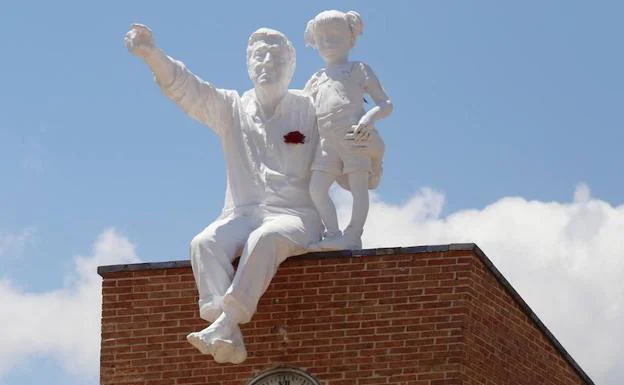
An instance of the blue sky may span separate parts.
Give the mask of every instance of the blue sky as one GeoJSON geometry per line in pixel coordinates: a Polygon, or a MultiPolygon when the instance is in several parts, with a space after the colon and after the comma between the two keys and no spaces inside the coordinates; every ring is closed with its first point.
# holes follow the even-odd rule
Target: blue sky
{"type": "MultiPolygon", "coordinates": [[[[387,145],[384,179],[374,198],[372,217],[383,220],[383,210],[412,216],[408,225],[420,225],[429,220],[442,233],[396,239],[412,245],[436,241],[473,241],[490,246],[484,251],[510,276],[522,295],[530,295],[531,287],[541,287],[528,274],[516,274],[508,256],[523,249],[521,257],[550,255],[539,231],[509,235],[512,230],[499,221],[472,238],[450,226],[456,218],[476,215],[472,228],[488,220],[487,213],[519,210],[529,230],[548,221],[559,207],[577,231],[598,228],[577,250],[580,260],[570,271],[593,271],[587,285],[596,284],[606,271],[620,272],[623,235],[624,98],[623,3],[611,1],[436,2],[360,2],[354,1],[266,2],[118,2],[20,1],[0,6],[0,71],[4,76],[0,107],[0,283],[14,298],[35,298],[53,292],[79,293],[84,276],[76,266],[76,255],[104,263],[127,260],[159,261],[185,259],[189,239],[217,216],[222,206],[225,181],[223,160],[217,137],[181,112],[160,93],[144,63],[127,53],[122,40],[131,22],[141,22],[152,27],[157,44],[169,54],[184,61],[195,73],[221,87],[243,91],[251,86],[245,69],[245,46],[248,35],[262,25],[278,29],[291,38],[297,50],[297,68],[291,88],[299,88],[323,64],[315,51],[303,45],[304,24],[322,9],[358,10],[366,23],[351,57],[372,66],[396,106],[392,115],[377,125],[387,145]],[[102,245],[108,241],[123,246],[120,253],[102,245]],[[577,267],[584,263],[601,266],[595,271],[577,267]]],[[[77,352],[51,347],[26,352],[11,365],[0,366],[0,385],[44,383],[73,384],[94,383],[96,373],[70,369],[61,356],[77,352]]],[[[605,383],[624,376],[611,367],[595,365],[589,359],[580,364],[605,383]]],[[[531,266],[566,264],[566,258],[548,261],[535,257],[531,266]]],[[[604,320],[624,320],[618,305],[604,320]]],[[[603,292],[592,286],[585,291],[587,301],[603,292]]],[[[624,293],[615,276],[609,292],[624,293]]],[[[575,346],[575,328],[570,326],[568,346],[575,346]]],[[[10,312],[3,299],[0,294],[0,312],[10,312]]],[[[562,281],[572,285],[579,281],[572,275],[562,281]]],[[[367,245],[378,245],[369,230],[367,245]]],[[[539,316],[549,320],[547,303],[539,316]]],[[[554,313],[551,326],[564,321],[554,313]]],[[[587,238],[577,235],[573,243],[587,238]]]]}

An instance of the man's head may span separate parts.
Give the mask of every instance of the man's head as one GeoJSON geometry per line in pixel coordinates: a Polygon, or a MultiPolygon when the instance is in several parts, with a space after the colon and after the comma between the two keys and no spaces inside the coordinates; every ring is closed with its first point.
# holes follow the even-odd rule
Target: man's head
{"type": "Polygon", "coordinates": [[[247,52],[247,66],[249,75],[255,87],[262,87],[267,86],[276,88],[286,90],[291,80],[294,73],[296,62],[296,55],[295,50],[291,42],[281,32],[267,28],[261,28],[251,34],[248,41],[247,52]]]}

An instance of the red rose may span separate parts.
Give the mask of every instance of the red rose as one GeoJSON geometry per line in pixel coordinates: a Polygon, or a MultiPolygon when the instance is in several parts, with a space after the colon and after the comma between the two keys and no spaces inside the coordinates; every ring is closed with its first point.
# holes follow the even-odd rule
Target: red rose
{"type": "Polygon", "coordinates": [[[303,144],[305,141],[305,135],[298,131],[292,131],[283,136],[285,144],[286,143],[299,144],[303,144]]]}

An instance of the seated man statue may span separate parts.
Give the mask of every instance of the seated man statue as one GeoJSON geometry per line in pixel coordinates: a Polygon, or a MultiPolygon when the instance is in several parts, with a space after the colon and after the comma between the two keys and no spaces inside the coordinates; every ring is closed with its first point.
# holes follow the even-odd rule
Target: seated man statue
{"type": "Polygon", "coordinates": [[[190,258],[199,296],[200,317],[212,324],[205,329],[187,335],[188,341],[204,354],[211,354],[217,362],[241,363],[247,355],[239,325],[250,321],[259,300],[275,274],[280,263],[290,256],[305,253],[309,244],[320,240],[322,225],[309,194],[310,168],[318,141],[315,110],[308,97],[297,91],[287,90],[295,68],[295,50],[285,35],[275,30],[262,28],[251,34],[247,48],[247,68],[254,87],[240,96],[236,91],[220,89],[194,75],[184,64],[165,55],[154,43],[150,28],[135,23],[126,35],[125,43],[131,53],[143,59],[151,69],[164,94],[176,103],[187,114],[209,127],[220,137],[226,164],[227,185],[224,209],[220,217],[195,237],[190,243],[190,258]],[[240,255],[237,270],[233,268],[232,261],[240,255]]]}

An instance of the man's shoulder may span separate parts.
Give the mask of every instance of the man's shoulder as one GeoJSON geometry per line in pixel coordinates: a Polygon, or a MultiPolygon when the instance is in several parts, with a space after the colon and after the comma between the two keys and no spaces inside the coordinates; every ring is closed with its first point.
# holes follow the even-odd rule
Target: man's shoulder
{"type": "Polygon", "coordinates": [[[306,104],[312,105],[312,100],[309,95],[309,94],[304,91],[305,90],[294,89],[290,89],[289,88],[288,93],[290,99],[297,103],[306,104]]]}
{"type": "Polygon", "coordinates": [[[244,101],[253,100],[255,100],[255,91],[253,88],[243,92],[242,96],[240,96],[240,99],[244,101]]]}

